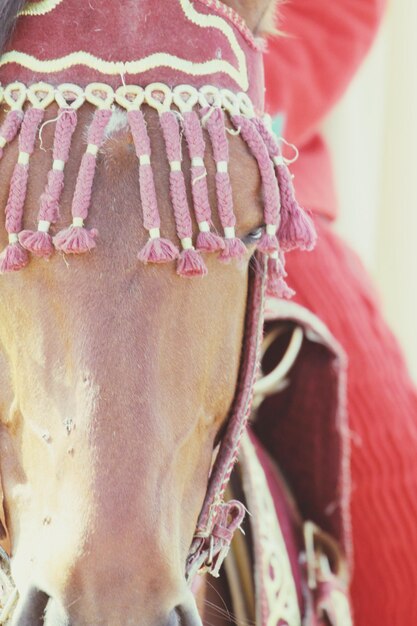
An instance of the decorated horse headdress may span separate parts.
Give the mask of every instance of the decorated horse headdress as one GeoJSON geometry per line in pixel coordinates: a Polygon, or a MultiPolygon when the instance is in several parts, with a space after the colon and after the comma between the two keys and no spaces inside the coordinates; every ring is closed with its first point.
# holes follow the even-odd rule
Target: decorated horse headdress
{"type": "MultiPolygon", "coordinates": [[[[28,3],[21,13],[14,34],[0,59],[0,96],[8,110],[0,131],[0,155],[17,136],[19,149],[5,209],[9,243],[1,255],[0,272],[18,271],[29,263],[30,256],[49,257],[56,249],[66,254],[81,254],[92,250],[100,240],[88,217],[97,159],[112,113],[117,107],[125,111],[137,155],[141,214],[148,238],[137,257],[144,263],[175,263],[180,276],[204,276],[207,271],[203,254],[217,254],[223,262],[245,255],[245,247],[235,233],[236,221],[229,171],[229,134],[239,134],[258,164],[262,185],[264,228],[257,251],[265,257],[269,291],[281,297],[289,292],[285,282],[284,253],[294,248],[311,249],[316,239],[312,222],[295,200],[291,176],[279,142],[273,135],[264,110],[262,46],[235,12],[218,0],[172,0],[168,3],[151,0],[121,3],[115,16],[105,3],[91,3],[84,0],[42,0],[28,3]],[[55,122],[52,163],[39,204],[37,230],[22,230],[30,161],[47,107],[54,102],[59,106],[55,122]],[[176,227],[177,241],[166,239],[160,217],[154,180],[152,154],[146,119],[149,108],[157,110],[169,165],[170,200],[176,227]],[[52,235],[53,227],[59,216],[60,199],[65,182],[65,167],[71,156],[71,142],[77,123],[77,111],[84,101],[95,107],[72,201],[72,225],[52,235]],[[215,163],[216,207],[210,207],[205,163],[208,140],[215,163]],[[183,136],[191,159],[192,203],[190,207],[186,189],[182,155],[183,136]],[[211,214],[217,210],[223,233],[214,232],[211,214]],[[193,239],[193,211],[199,232],[193,239]]],[[[246,356],[233,411],[211,478],[188,562],[189,575],[204,566],[217,573],[230,541],[233,530],[242,523],[243,506],[235,502],[224,504],[221,499],[237,454],[238,445],[250,408],[262,322],[260,295],[252,295],[252,313],[248,314],[246,356]]]]}

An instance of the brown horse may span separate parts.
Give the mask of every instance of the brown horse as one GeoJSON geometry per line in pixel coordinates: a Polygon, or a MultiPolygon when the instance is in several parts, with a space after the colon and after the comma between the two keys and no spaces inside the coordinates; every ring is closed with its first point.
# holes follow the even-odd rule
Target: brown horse
{"type": "MultiPolygon", "coordinates": [[[[10,544],[13,576],[21,596],[13,623],[17,626],[42,624],[48,602],[47,624],[163,626],[180,622],[190,625],[201,623],[184,576],[185,562],[205,494],[213,453],[234,397],[240,361],[250,265],[263,218],[259,170],[240,136],[230,137],[230,169],[239,236],[248,248],[242,263],[220,264],[208,256],[206,278],[191,281],[177,276],[172,266],[141,266],[135,261],[141,224],[138,210],[137,163],[131,138],[123,117],[116,114],[99,156],[90,215],[100,232],[100,244],[92,254],[77,258],[55,255],[49,262],[35,261],[26,270],[0,277],[0,456],[4,514],[2,519],[10,544]]],[[[51,123],[41,129],[42,147],[33,156],[23,226],[33,229],[50,162],[53,132],[51,123]]],[[[169,235],[176,236],[168,196],[168,166],[155,111],[146,112],[154,159],[161,164],[155,173],[161,215],[169,235]]],[[[57,230],[70,223],[70,202],[85,142],[80,129],[91,119],[91,107],[86,103],[79,112],[80,123],[75,132],[57,230]]],[[[269,27],[275,2],[271,0],[228,0],[256,34],[269,27]]],[[[18,148],[15,141],[6,151],[0,165],[0,203],[4,208],[18,148]]],[[[23,2],[0,1],[3,38],[23,2]]],[[[51,105],[46,119],[56,118],[57,108],[51,105]]],[[[214,180],[214,167],[208,163],[208,181],[214,180]]],[[[1,228],[0,248],[8,243],[1,228]]],[[[210,199],[214,202],[215,190],[209,182],[210,199]]]]}

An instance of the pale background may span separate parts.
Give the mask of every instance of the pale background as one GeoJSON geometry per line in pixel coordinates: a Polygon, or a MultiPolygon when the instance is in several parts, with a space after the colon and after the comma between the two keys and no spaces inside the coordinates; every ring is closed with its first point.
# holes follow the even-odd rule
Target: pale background
{"type": "Polygon", "coordinates": [[[380,293],[384,314],[401,342],[413,377],[417,382],[417,0],[392,0],[377,41],[344,98],[324,123],[324,131],[333,153],[334,171],[339,195],[340,213],[337,229],[359,253],[373,276],[380,293]]]}

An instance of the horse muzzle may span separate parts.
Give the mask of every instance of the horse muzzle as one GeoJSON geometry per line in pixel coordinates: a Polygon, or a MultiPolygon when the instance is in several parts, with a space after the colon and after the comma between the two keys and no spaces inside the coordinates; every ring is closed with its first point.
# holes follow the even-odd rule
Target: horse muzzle
{"type": "MultiPolygon", "coordinates": [[[[187,591],[185,600],[169,612],[166,616],[161,615],[143,620],[141,609],[132,612],[129,607],[120,605],[116,610],[111,610],[111,615],[91,617],[87,615],[79,614],[75,617],[71,616],[71,606],[67,612],[61,608],[60,603],[38,589],[31,588],[20,598],[13,617],[12,626],[180,626],[203,626],[192,593],[187,591]]],[[[117,607],[118,601],[115,595],[114,600],[114,606],[117,607]]]]}

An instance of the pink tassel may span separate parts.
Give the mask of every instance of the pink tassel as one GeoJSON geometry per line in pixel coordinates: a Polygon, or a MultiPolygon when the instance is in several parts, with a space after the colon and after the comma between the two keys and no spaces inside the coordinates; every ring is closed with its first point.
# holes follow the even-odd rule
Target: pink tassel
{"type": "Polygon", "coordinates": [[[29,160],[34,148],[37,130],[44,116],[44,110],[32,106],[25,112],[19,137],[19,155],[12,176],[9,195],[5,210],[6,216],[5,224],[9,237],[9,243],[0,257],[0,273],[17,271],[27,265],[29,258],[28,252],[21,247],[18,238],[18,234],[22,226],[24,205],[26,197],[29,172],[29,160]]]}
{"type": "Polygon", "coordinates": [[[182,158],[181,151],[181,145],[179,125],[176,115],[171,111],[165,111],[160,114],[160,120],[170,166],[170,192],[177,232],[177,234],[181,242],[183,250],[180,254],[177,267],[177,274],[184,276],[203,276],[207,273],[207,269],[203,260],[192,244],[192,223],[187,198],[184,176],[181,167],[182,158]]]}
{"type": "Polygon", "coordinates": [[[310,216],[300,206],[296,201],[294,189],[290,172],[281,153],[279,146],[276,140],[267,128],[263,120],[256,118],[254,122],[268,150],[269,154],[275,165],[275,170],[281,197],[281,218],[278,231],[278,237],[281,247],[285,252],[296,248],[304,250],[311,250],[314,248],[317,238],[314,224],[310,216]]]}
{"type": "Polygon", "coordinates": [[[22,231],[19,235],[20,244],[27,250],[38,257],[49,258],[54,250],[52,238],[49,232],[50,225],[56,222],[59,216],[59,203],[64,184],[64,168],[69,156],[69,152],[72,138],[77,122],[77,115],[75,110],[69,109],[60,109],[55,130],[53,153],[53,165],[48,174],[48,181],[44,192],[41,197],[38,218],[38,231],[26,230],[22,231]]]}
{"type": "Polygon", "coordinates": [[[104,139],[105,129],[112,114],[111,109],[96,109],[93,119],[88,131],[88,147],[82,158],[72,204],[73,223],[67,228],[59,232],[53,239],[55,248],[67,254],[81,254],[90,251],[96,247],[97,229],[87,230],[84,226],[84,222],[88,216],[88,212],[91,201],[92,189],[96,166],[98,150],[104,139]]]}
{"type": "Polygon", "coordinates": [[[225,246],[222,238],[210,231],[210,226],[212,222],[211,210],[209,202],[207,182],[207,173],[204,163],[205,143],[202,128],[197,113],[191,110],[183,112],[183,126],[191,160],[191,165],[192,193],[195,213],[199,229],[196,245],[197,249],[209,252],[216,252],[224,250],[225,246]]]}
{"type": "Polygon", "coordinates": [[[38,257],[49,258],[54,251],[54,248],[51,235],[47,232],[41,231],[23,230],[19,235],[19,241],[22,247],[29,252],[38,257]]]}
{"type": "MultiPolygon", "coordinates": [[[[200,230],[197,236],[196,246],[198,250],[209,252],[217,252],[225,249],[225,244],[223,238],[217,235],[209,230],[208,231],[200,230]]],[[[200,222],[199,227],[202,228],[201,224],[200,222]]]]}
{"type": "Polygon", "coordinates": [[[59,232],[53,239],[53,243],[56,249],[68,254],[81,254],[93,250],[96,246],[96,239],[98,236],[98,231],[95,229],[88,230],[84,228],[82,218],[78,223],[77,218],[74,218],[73,223],[70,227],[59,232]]]}
{"type": "Polygon", "coordinates": [[[229,156],[229,149],[226,131],[223,111],[218,107],[206,107],[201,112],[203,124],[207,129],[210,137],[214,157],[216,164],[216,190],[218,210],[221,223],[225,233],[224,244],[224,249],[218,258],[225,262],[229,262],[233,258],[242,258],[246,256],[247,252],[245,245],[235,234],[236,219],[233,208],[233,202],[232,189],[228,172],[229,156]]]}
{"type": "Polygon", "coordinates": [[[274,170],[267,147],[262,137],[252,119],[240,115],[234,114],[231,118],[235,127],[240,130],[240,135],[246,143],[257,162],[261,176],[264,206],[264,216],[266,228],[257,246],[261,252],[268,254],[278,251],[279,245],[276,233],[278,228],[280,217],[280,196],[277,181],[274,170]]]}
{"type": "Polygon", "coordinates": [[[22,110],[18,109],[13,109],[8,112],[4,121],[0,129],[0,160],[3,156],[4,150],[6,144],[11,143],[17,134],[22,122],[23,118],[23,114],[22,110]]]}
{"type": "Polygon", "coordinates": [[[290,172],[285,164],[282,164],[278,157],[276,163],[277,176],[281,192],[282,203],[281,216],[281,221],[278,233],[279,240],[284,251],[289,251],[293,249],[297,249],[309,251],[314,248],[317,240],[317,234],[312,220],[309,214],[299,206],[296,200],[290,172]]]}
{"type": "Polygon", "coordinates": [[[285,261],[282,253],[275,253],[277,252],[271,254],[268,260],[267,271],[267,281],[266,292],[269,297],[290,299],[296,294],[287,284],[285,280],[287,274],[285,270],[285,261]]]}
{"type": "Polygon", "coordinates": [[[139,110],[128,110],[128,117],[137,156],[139,160],[139,185],[144,224],[149,233],[149,239],[138,255],[138,259],[144,263],[164,263],[172,261],[178,258],[179,254],[178,248],[170,241],[160,237],[160,218],[157,201],[154,178],[150,159],[151,155],[151,146],[143,113],[139,110]]]}
{"type": "Polygon", "coordinates": [[[219,258],[222,262],[227,263],[232,259],[240,259],[247,255],[247,250],[243,242],[238,238],[234,236],[227,237],[227,228],[226,231],[226,237],[224,241],[224,250],[221,254],[219,258]]]}
{"type": "Polygon", "coordinates": [[[200,254],[193,248],[189,248],[191,249],[186,249],[181,252],[180,255],[177,266],[177,274],[181,276],[191,277],[196,276],[205,276],[208,271],[206,266],[200,254]]]}
{"type": "Polygon", "coordinates": [[[142,249],[138,254],[138,259],[144,263],[164,263],[172,261],[178,258],[179,252],[175,245],[167,239],[163,239],[159,235],[154,238],[150,238],[142,249]]]}
{"type": "Polygon", "coordinates": [[[18,241],[13,239],[9,235],[9,244],[0,256],[0,274],[9,273],[7,272],[17,271],[25,267],[29,261],[29,256],[26,250],[19,245],[18,241]]]}
{"type": "Polygon", "coordinates": [[[265,231],[262,235],[257,247],[260,251],[266,254],[270,254],[279,249],[278,239],[275,233],[277,229],[275,225],[267,225],[265,231]],[[274,230],[273,234],[272,232],[268,233],[269,228],[274,230]]]}

